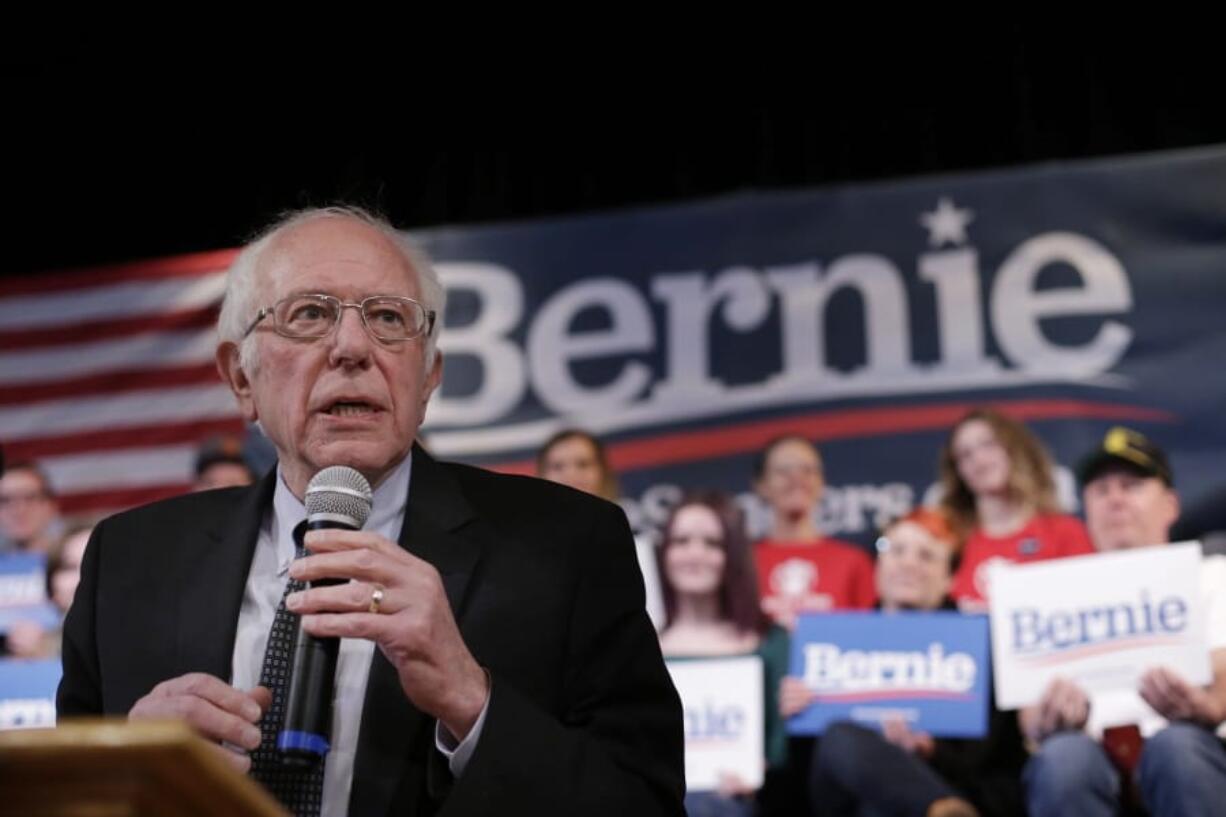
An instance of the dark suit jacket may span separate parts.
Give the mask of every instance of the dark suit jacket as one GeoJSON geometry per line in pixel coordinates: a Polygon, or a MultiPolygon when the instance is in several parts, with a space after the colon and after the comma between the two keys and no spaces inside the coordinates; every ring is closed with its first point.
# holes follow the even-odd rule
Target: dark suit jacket
{"type": "MultiPolygon", "coordinates": [[[[492,677],[491,698],[482,734],[463,776],[453,781],[433,743],[434,720],[415,709],[403,695],[396,673],[379,650],[375,650],[361,727],[350,804],[351,815],[428,814],[652,815],[682,813],[683,743],[680,707],[646,613],[632,539],[624,516],[616,506],[551,483],[435,462],[419,448],[414,451],[409,502],[399,544],[437,567],[465,642],[492,677]]],[[[97,526],[84,558],[81,584],[65,625],[62,681],[57,698],[61,716],[125,712],[159,682],[190,672],[206,672],[228,681],[238,614],[262,516],[270,506],[276,472],[255,486],[183,496],[117,515],[97,526]]]]}

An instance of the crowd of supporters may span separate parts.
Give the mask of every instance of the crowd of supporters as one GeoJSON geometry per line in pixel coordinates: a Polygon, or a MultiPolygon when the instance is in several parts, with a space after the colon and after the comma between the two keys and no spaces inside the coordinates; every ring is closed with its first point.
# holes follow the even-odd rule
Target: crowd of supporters
{"type": "MultiPolygon", "coordinates": [[[[826,474],[818,448],[803,436],[785,435],[764,446],[749,479],[770,512],[770,531],[755,543],[747,535],[742,508],[726,494],[691,485],[655,537],[641,536],[636,543],[648,612],[659,633],[661,651],[670,662],[743,655],[760,656],[764,670],[764,783],[756,788],[729,771],[715,790],[690,792],[685,803],[690,815],[813,815],[1210,814],[1226,807],[1226,745],[1217,735],[1226,720],[1226,556],[1205,556],[1202,575],[1213,683],[1199,687],[1162,666],[1148,667],[1137,690],[1149,709],[1134,725],[1107,722],[1087,691],[1064,679],[1054,680],[1034,707],[1001,712],[991,700],[987,734],[975,739],[937,738],[890,718],[875,726],[837,722],[816,738],[788,737],[786,721],[813,704],[813,692],[789,673],[789,637],[801,615],[851,610],[984,613],[991,603],[990,570],[997,562],[1028,562],[1166,544],[1180,511],[1170,466],[1164,452],[1137,431],[1114,428],[1077,468],[1087,522],[1066,514],[1057,504],[1051,459],[1035,434],[1021,423],[986,407],[972,411],[955,424],[937,458],[939,503],[913,509],[884,527],[873,551],[829,537],[818,527],[826,474]]],[[[47,599],[63,614],[71,602],[90,528],[87,520],[70,523],[59,516],[51,484],[35,462],[10,463],[0,479],[0,552],[38,553],[46,556],[47,599]]],[[[618,499],[618,481],[601,440],[581,430],[565,430],[549,440],[537,456],[538,475],[613,501],[618,499]]],[[[218,439],[207,442],[197,457],[197,487],[202,490],[249,483],[254,478],[238,440],[218,439]]],[[[14,658],[39,658],[58,654],[56,629],[18,621],[4,635],[4,650],[14,658]]]]}
{"type": "MultiPolygon", "coordinates": [[[[1166,544],[1180,509],[1166,453],[1138,432],[1116,427],[1080,463],[1077,474],[1088,524],[1063,512],[1057,502],[1051,457],[1027,426],[992,409],[973,410],[955,424],[937,458],[941,500],[934,508],[917,508],[887,525],[876,544],[875,560],[861,547],[826,536],[817,524],[826,476],[818,448],[801,436],[781,436],[762,449],[752,476],[754,491],[772,512],[769,534],[751,544],[738,506],[726,495],[694,488],[684,495],[661,530],[653,562],[641,554],[649,606],[663,606],[663,617],[656,617],[662,651],[670,661],[757,654],[764,666],[765,782],[756,790],[729,772],[714,791],[691,792],[685,801],[690,815],[1009,815],[1216,814],[1226,807],[1226,745],[1217,734],[1226,721],[1226,556],[1206,556],[1201,573],[1213,683],[1200,688],[1161,666],[1147,667],[1137,691],[1148,707],[1134,723],[1110,726],[1093,712],[1089,693],[1066,679],[1053,680],[1035,707],[1002,712],[991,698],[986,735],[975,739],[936,738],[889,718],[875,728],[849,722],[833,723],[817,738],[788,737],[784,722],[813,703],[813,692],[788,673],[788,636],[801,614],[851,610],[987,612],[991,597],[988,577],[995,562],[1029,562],[1166,544]],[[1137,737],[1121,751],[1116,735],[1137,737]]],[[[559,434],[539,455],[539,475],[615,499],[616,479],[602,444],[588,433],[570,431],[559,434]],[[569,458],[583,467],[561,468],[554,461],[569,458]]]]}
{"type": "MultiPolygon", "coordinates": [[[[60,513],[51,481],[43,469],[34,461],[4,462],[0,453],[0,558],[9,553],[38,555],[43,558],[47,600],[53,605],[61,622],[71,602],[79,579],[81,561],[96,518],[65,519],[60,513]]],[[[254,471],[246,459],[241,441],[231,437],[216,437],[206,441],[196,453],[194,490],[205,490],[250,484],[254,479],[254,471]]],[[[51,658],[59,655],[59,628],[40,621],[17,618],[0,637],[0,654],[25,659],[51,658]]]]}

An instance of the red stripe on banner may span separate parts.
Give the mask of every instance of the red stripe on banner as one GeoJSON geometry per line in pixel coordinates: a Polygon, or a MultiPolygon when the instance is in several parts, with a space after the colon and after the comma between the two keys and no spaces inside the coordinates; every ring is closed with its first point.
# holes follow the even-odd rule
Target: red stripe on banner
{"type": "Polygon", "coordinates": [[[954,701],[971,700],[973,696],[968,693],[922,690],[891,690],[856,693],[840,693],[818,694],[816,700],[825,702],[838,703],[895,700],[950,700],[954,701]]]}
{"type": "MultiPolygon", "coordinates": [[[[1096,419],[1147,422],[1172,422],[1179,418],[1169,410],[1092,401],[1060,400],[1019,400],[1011,402],[986,403],[1017,420],[1072,419],[1096,419]]],[[[963,413],[984,404],[969,403],[961,406],[963,413]]]]}
{"type": "Polygon", "coordinates": [[[193,443],[214,434],[242,434],[246,428],[243,420],[237,416],[180,423],[139,426],[11,441],[5,443],[5,455],[11,461],[137,447],[149,447],[172,444],[193,443]]]}
{"type": "Polygon", "coordinates": [[[175,483],[100,491],[64,494],[57,497],[57,503],[62,513],[69,515],[103,511],[114,512],[186,493],[192,489],[192,483],[175,483]]]}
{"type": "Polygon", "coordinates": [[[1036,666],[1051,666],[1079,660],[1088,657],[1113,652],[1160,646],[1175,646],[1183,641],[1183,636],[1175,635],[1126,638],[1099,644],[1067,649],[1046,655],[1040,656],[1018,658],[1024,663],[1036,666]]]}
{"type": "MultiPolygon", "coordinates": [[[[535,459],[487,465],[482,467],[495,471],[507,474],[533,476],[537,474],[535,459]]],[[[610,447],[610,456],[612,456],[611,451],[610,447]]]]}
{"type": "Polygon", "coordinates": [[[139,369],[108,372],[49,382],[0,386],[0,406],[20,404],[75,397],[85,400],[100,394],[113,394],[145,389],[159,389],[221,382],[215,363],[208,362],[192,365],[154,369],[139,369]]]}
{"type": "Polygon", "coordinates": [[[51,347],[87,343],[159,331],[209,328],[215,324],[219,309],[219,304],[189,310],[171,311],[155,314],[55,327],[41,327],[37,329],[0,331],[0,347],[8,351],[39,347],[51,347]]]}
{"type": "MultiPolygon", "coordinates": [[[[798,434],[819,442],[834,440],[948,428],[973,408],[988,405],[1022,421],[1063,418],[1102,419],[1125,421],[1170,422],[1177,418],[1172,412],[1142,407],[1074,400],[1019,400],[1010,402],[949,403],[898,408],[859,409],[848,411],[822,412],[739,424],[707,430],[677,432],[609,445],[610,460],[615,470],[631,470],[683,463],[759,451],[770,441],[785,434],[798,434]]],[[[517,460],[489,466],[492,470],[518,474],[535,474],[535,460],[517,460]]]]}
{"type": "Polygon", "coordinates": [[[0,297],[83,289],[130,281],[188,278],[226,271],[238,253],[237,249],[222,250],[72,270],[57,271],[10,277],[0,281],[0,297]]]}

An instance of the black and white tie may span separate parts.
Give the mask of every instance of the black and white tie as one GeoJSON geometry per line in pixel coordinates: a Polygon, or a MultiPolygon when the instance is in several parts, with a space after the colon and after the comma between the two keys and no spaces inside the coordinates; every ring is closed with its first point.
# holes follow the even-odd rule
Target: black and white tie
{"type": "MultiPolygon", "coordinates": [[[[304,582],[290,579],[274,618],[268,641],[259,683],[272,691],[272,701],[260,724],[262,736],[260,747],[252,753],[251,776],[266,787],[279,801],[297,817],[318,817],[321,808],[324,760],[307,766],[289,764],[276,747],[277,736],[284,718],[291,661],[296,638],[299,617],[285,608],[285,595],[304,589],[304,582]]],[[[307,553],[299,546],[295,558],[303,558],[307,553]]]]}

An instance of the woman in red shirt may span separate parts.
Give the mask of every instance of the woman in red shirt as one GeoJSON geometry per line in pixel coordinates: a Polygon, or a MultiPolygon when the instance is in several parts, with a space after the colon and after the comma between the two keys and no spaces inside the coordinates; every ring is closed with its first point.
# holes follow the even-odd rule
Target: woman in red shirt
{"type": "Polygon", "coordinates": [[[941,504],[964,543],[963,556],[950,593],[963,609],[985,609],[989,597],[988,574],[992,565],[998,561],[1027,562],[1095,552],[1083,524],[1076,518],[1062,513],[1056,500],[1051,459],[1041,442],[1025,425],[992,409],[981,408],[971,411],[954,426],[940,455],[940,473],[943,490],[941,504]]]}
{"type": "Polygon", "coordinates": [[[853,544],[824,536],[818,526],[816,516],[825,486],[821,458],[815,446],[803,437],[791,435],[775,439],[765,447],[755,467],[755,489],[773,512],[770,536],[754,545],[754,558],[758,576],[763,609],[776,623],[791,630],[798,614],[843,609],[867,609],[876,602],[872,560],[866,551],[853,544]]]}

